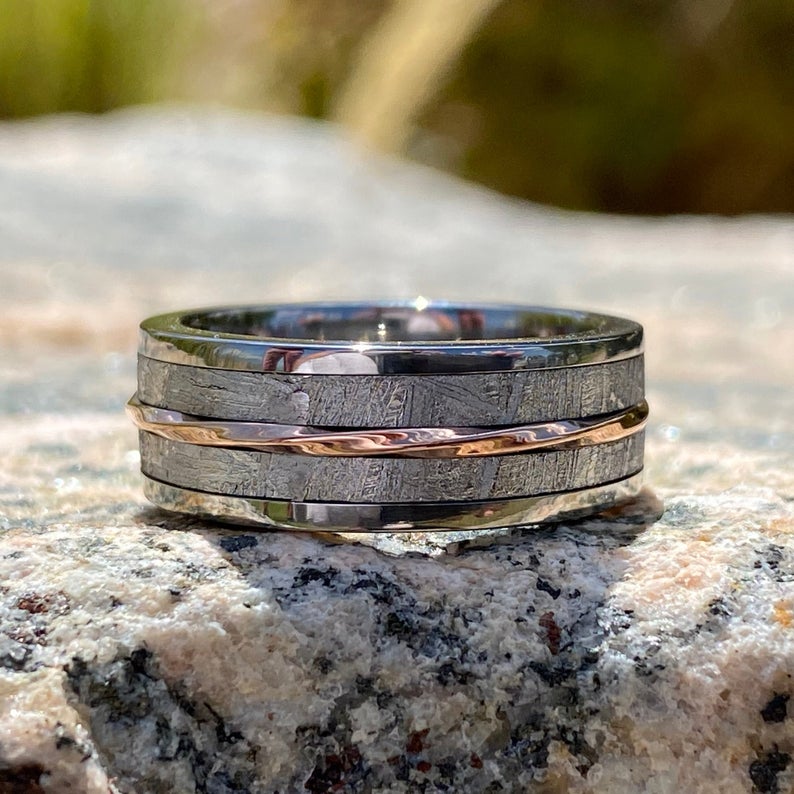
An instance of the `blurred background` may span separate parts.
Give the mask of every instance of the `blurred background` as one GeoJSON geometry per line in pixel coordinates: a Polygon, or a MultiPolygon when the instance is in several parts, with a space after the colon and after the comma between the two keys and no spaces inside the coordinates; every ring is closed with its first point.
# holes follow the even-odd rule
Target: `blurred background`
{"type": "Polygon", "coordinates": [[[794,2],[788,0],[216,0],[0,0],[0,118],[12,119],[64,112],[102,113],[123,106],[166,101],[213,103],[337,121],[374,148],[395,152],[518,197],[571,209],[644,214],[794,212],[794,2]]]}
{"type": "Polygon", "coordinates": [[[794,214],[794,86],[794,0],[155,0],[0,0],[0,450],[0,519],[25,525],[130,515],[141,503],[136,436],[121,407],[135,389],[137,325],[144,317],[195,305],[412,297],[589,308],[636,318],[646,327],[649,393],[648,476],[656,488],[719,494],[740,483],[794,497],[794,214]]]}

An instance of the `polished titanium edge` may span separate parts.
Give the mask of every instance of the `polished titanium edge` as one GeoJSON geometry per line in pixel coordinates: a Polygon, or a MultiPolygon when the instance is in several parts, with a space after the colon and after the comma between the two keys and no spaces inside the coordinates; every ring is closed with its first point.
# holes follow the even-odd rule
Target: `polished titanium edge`
{"type": "Polygon", "coordinates": [[[400,428],[335,431],[305,426],[250,422],[209,420],[147,405],[133,397],[127,405],[127,412],[138,428],[170,440],[206,446],[219,446],[318,456],[339,456],[358,457],[381,456],[429,458],[478,457],[501,455],[543,449],[552,450],[588,446],[622,439],[643,430],[648,414],[647,401],[616,413],[591,419],[567,420],[496,429],[482,428],[400,428]]]}
{"type": "MultiPolygon", "coordinates": [[[[183,322],[188,318],[260,311],[306,311],[340,310],[351,304],[286,304],[281,306],[235,307],[177,312],[149,318],[141,323],[138,350],[141,355],[163,362],[222,369],[313,374],[447,374],[581,366],[631,358],[643,352],[643,328],[632,320],[593,313],[535,307],[480,304],[467,306],[471,310],[535,313],[570,317],[572,321],[597,320],[605,326],[601,331],[581,331],[550,338],[514,338],[452,341],[397,341],[391,342],[345,341],[331,342],[234,334],[191,327],[183,322]]],[[[452,310],[453,304],[424,302],[421,307],[415,302],[371,302],[372,307],[422,311],[426,309],[452,310]]]]}
{"type": "Polygon", "coordinates": [[[484,529],[545,523],[573,519],[595,514],[637,495],[642,488],[642,470],[619,481],[586,489],[521,498],[473,502],[409,504],[400,503],[384,504],[295,502],[220,495],[181,488],[144,476],[144,493],[149,500],[163,509],[210,519],[262,528],[278,528],[302,531],[377,532],[404,532],[484,529]]]}

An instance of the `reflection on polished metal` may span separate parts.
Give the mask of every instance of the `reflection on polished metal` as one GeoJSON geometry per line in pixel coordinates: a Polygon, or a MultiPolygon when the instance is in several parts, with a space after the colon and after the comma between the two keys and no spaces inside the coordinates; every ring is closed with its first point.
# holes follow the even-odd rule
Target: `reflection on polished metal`
{"type": "Polygon", "coordinates": [[[540,449],[568,449],[619,440],[642,430],[649,412],[645,400],[630,409],[597,418],[551,422],[495,430],[484,428],[410,428],[345,431],[330,431],[314,427],[248,422],[214,421],[146,405],[133,398],[128,403],[128,412],[138,428],[171,440],[200,445],[258,449],[296,454],[355,457],[384,455],[403,457],[445,458],[494,456],[540,449]]]}
{"type": "Polygon", "coordinates": [[[164,509],[237,524],[307,531],[380,532],[405,532],[451,530],[470,530],[535,524],[574,519],[600,512],[637,495],[642,488],[642,477],[640,473],[619,481],[576,491],[538,495],[533,497],[454,503],[395,504],[308,502],[248,498],[208,493],[175,486],[144,476],[144,491],[148,499],[164,509]]]}
{"type": "Polygon", "coordinates": [[[140,430],[141,465],[149,498],[161,507],[225,520],[299,529],[358,531],[481,528],[540,522],[596,512],[634,494],[639,488],[646,416],[642,327],[633,321],[585,312],[532,307],[447,304],[419,300],[412,302],[282,305],[187,311],[152,318],[141,323],[137,395],[127,409],[140,430]]]}
{"type": "Polygon", "coordinates": [[[235,370],[320,374],[447,374],[577,366],[629,358],[642,353],[643,328],[633,321],[594,313],[534,307],[448,304],[417,299],[413,302],[388,302],[357,304],[314,304],[228,308],[178,312],[150,318],[141,324],[139,353],[145,357],[170,363],[235,370]]]}

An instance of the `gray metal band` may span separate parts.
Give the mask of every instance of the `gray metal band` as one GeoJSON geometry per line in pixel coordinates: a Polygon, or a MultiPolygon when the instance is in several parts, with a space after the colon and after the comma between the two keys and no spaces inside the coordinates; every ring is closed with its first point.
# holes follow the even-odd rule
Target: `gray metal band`
{"type": "Polygon", "coordinates": [[[481,458],[442,459],[366,457],[356,458],[320,457],[212,447],[176,442],[142,431],[140,435],[141,467],[144,474],[159,481],[185,488],[225,495],[293,501],[358,502],[371,503],[428,502],[483,500],[529,496],[591,487],[626,478],[642,469],[644,432],[617,441],[588,447],[481,458]]]}
{"type": "Polygon", "coordinates": [[[642,354],[620,361],[557,369],[538,369],[458,375],[305,375],[225,370],[174,364],[139,356],[138,395],[143,403],[192,415],[216,419],[330,427],[368,428],[469,426],[483,427],[590,417],[618,411],[640,403],[644,396],[644,362],[642,354]]]}
{"type": "Polygon", "coordinates": [[[430,504],[383,504],[296,502],[258,499],[208,493],[177,487],[144,476],[144,493],[151,502],[167,510],[264,529],[277,528],[305,531],[380,532],[403,532],[437,530],[470,530],[536,524],[591,515],[638,495],[642,485],[642,473],[615,482],[571,492],[546,494],[532,497],[460,503],[430,504]]]}
{"type": "Polygon", "coordinates": [[[146,319],[141,325],[139,352],[146,357],[172,363],[232,370],[360,375],[448,374],[578,366],[633,357],[642,352],[643,328],[631,320],[587,312],[522,306],[417,302],[387,302],[253,306],[178,312],[146,319]]]}

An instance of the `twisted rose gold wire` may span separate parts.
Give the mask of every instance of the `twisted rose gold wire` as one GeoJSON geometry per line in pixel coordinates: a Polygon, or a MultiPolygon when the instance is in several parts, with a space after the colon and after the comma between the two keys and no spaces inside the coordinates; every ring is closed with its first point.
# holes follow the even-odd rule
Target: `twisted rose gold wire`
{"type": "Polygon", "coordinates": [[[490,456],[537,450],[569,449],[620,440],[643,430],[648,414],[648,405],[644,400],[629,408],[608,415],[586,419],[557,421],[502,428],[398,428],[331,431],[326,429],[294,425],[204,419],[144,404],[133,397],[127,405],[128,414],[140,429],[171,440],[200,445],[256,449],[319,456],[380,456],[438,458],[490,456]]]}

